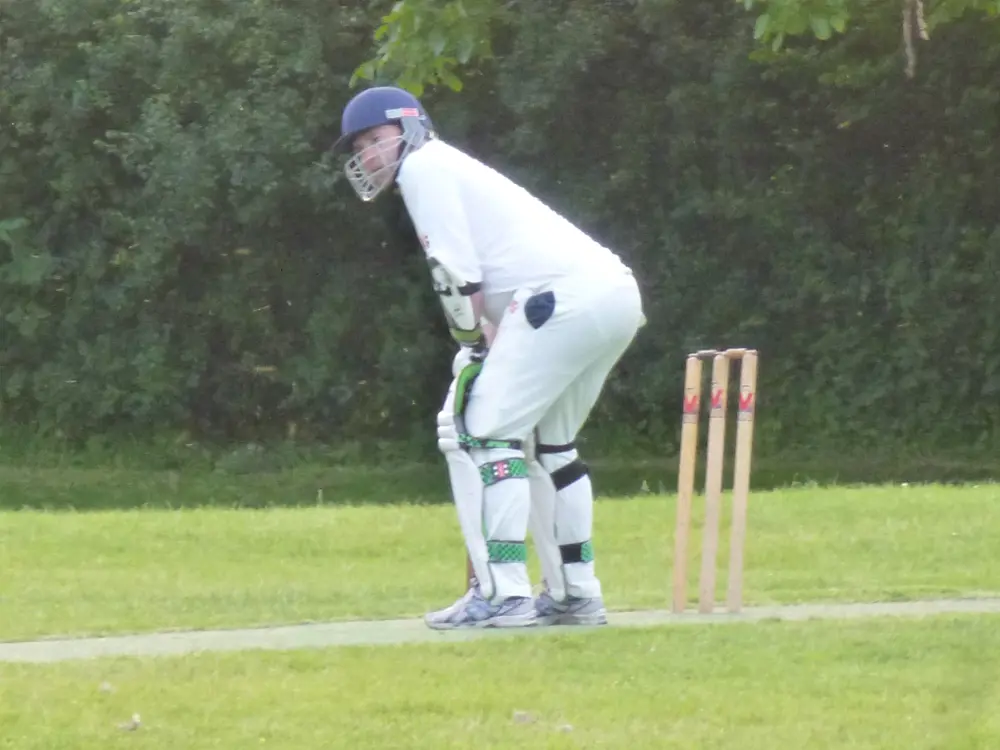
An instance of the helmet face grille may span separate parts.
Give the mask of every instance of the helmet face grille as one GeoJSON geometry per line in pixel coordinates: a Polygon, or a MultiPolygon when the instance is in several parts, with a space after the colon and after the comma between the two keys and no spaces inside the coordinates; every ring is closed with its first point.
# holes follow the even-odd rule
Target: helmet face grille
{"type": "Polygon", "coordinates": [[[401,135],[376,141],[356,153],[345,163],[344,172],[353,189],[362,201],[370,202],[393,183],[401,163],[409,153],[422,145],[433,136],[417,117],[404,117],[399,122],[402,129],[401,135]],[[371,163],[371,170],[366,166],[366,162],[371,163]]]}
{"type": "Polygon", "coordinates": [[[404,154],[400,146],[405,140],[404,135],[398,137],[377,141],[358,152],[345,163],[344,172],[352,187],[362,201],[367,202],[372,200],[394,181],[396,172],[404,154]],[[370,161],[375,165],[370,172],[366,166],[366,161],[370,161]],[[393,152],[397,155],[389,159],[385,157],[393,152]]]}

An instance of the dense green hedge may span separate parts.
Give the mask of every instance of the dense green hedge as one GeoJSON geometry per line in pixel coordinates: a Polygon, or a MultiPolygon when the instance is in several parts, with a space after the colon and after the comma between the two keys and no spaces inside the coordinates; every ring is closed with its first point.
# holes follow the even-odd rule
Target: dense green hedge
{"type": "MultiPolygon", "coordinates": [[[[992,440],[1000,413],[1000,349],[995,318],[1000,308],[1000,155],[1000,42],[995,24],[960,20],[925,43],[922,68],[913,81],[903,78],[894,50],[899,18],[895,9],[821,48],[802,43],[779,54],[754,51],[748,18],[729,0],[667,4],[558,0],[524,5],[494,44],[498,57],[470,76],[462,93],[434,92],[425,99],[444,136],[508,171],[618,250],[634,266],[645,288],[650,323],[622,364],[594,418],[594,430],[622,441],[670,448],[675,438],[684,352],[695,346],[753,345],[762,349],[759,438],[768,446],[894,442],[973,445],[992,440]]],[[[306,439],[426,437],[445,386],[451,347],[405,216],[394,199],[366,207],[355,199],[324,152],[337,130],[351,72],[370,52],[370,33],[384,7],[312,0],[4,0],[0,25],[0,419],[78,438],[107,430],[188,431],[235,437],[296,433],[306,439]]]]}

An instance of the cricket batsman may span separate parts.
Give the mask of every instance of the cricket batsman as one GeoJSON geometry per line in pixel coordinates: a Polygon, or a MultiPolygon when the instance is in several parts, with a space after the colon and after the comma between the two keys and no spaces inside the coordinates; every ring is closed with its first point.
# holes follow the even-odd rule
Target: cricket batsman
{"type": "Polygon", "coordinates": [[[610,374],[644,322],[639,288],[629,268],[614,254],[521,187],[483,163],[441,140],[420,101],[403,89],[377,86],[357,94],[345,107],[336,151],[347,154],[343,170],[358,196],[367,203],[396,185],[428,260],[430,275],[456,345],[451,384],[437,421],[438,445],[446,460],[453,498],[474,575],[467,593],[449,607],[425,615],[426,625],[435,629],[573,624],[597,625],[607,623],[600,581],[594,572],[593,495],[588,469],[573,444],[610,374]],[[535,599],[527,568],[526,537],[530,526],[544,581],[544,590],[535,599]]]}

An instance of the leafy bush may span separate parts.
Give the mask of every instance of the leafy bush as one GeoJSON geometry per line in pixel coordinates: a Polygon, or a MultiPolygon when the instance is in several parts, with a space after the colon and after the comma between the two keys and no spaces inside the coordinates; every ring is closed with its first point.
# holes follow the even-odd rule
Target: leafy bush
{"type": "MultiPolygon", "coordinates": [[[[897,56],[875,53],[898,28],[896,11],[823,45],[797,39],[780,52],[757,49],[745,11],[729,2],[635,4],[558,1],[520,5],[490,43],[495,57],[479,62],[461,92],[431,91],[425,98],[445,136],[512,174],[621,253],[643,281],[649,321],[593,414],[592,433],[667,452],[675,445],[683,355],[692,347],[748,345],[762,349],[759,438],[767,446],[984,443],[993,439],[1000,412],[1000,360],[994,311],[999,309],[1000,226],[997,222],[1000,45],[990,24],[961,20],[934,34],[927,62],[913,81],[901,79],[897,56]]],[[[6,0],[0,33],[0,411],[3,421],[79,439],[109,431],[182,431],[244,440],[291,434],[304,439],[427,440],[444,387],[451,348],[411,229],[397,200],[363,207],[344,184],[325,150],[336,134],[354,68],[367,57],[382,4],[213,0],[6,0]]]]}

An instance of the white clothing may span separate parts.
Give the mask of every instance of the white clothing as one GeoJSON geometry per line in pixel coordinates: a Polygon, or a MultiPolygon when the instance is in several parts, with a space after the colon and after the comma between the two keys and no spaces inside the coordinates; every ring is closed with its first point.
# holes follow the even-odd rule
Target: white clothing
{"type": "Polygon", "coordinates": [[[626,273],[628,269],[614,254],[521,187],[488,166],[440,140],[431,140],[405,158],[397,174],[397,184],[426,253],[468,283],[482,283],[488,320],[498,324],[515,291],[525,288],[541,290],[566,277],[597,277],[626,273]]]}
{"type": "Polygon", "coordinates": [[[588,475],[572,444],[598,398],[608,375],[643,323],[640,290],[629,269],[610,251],[516,184],[480,162],[443,142],[431,140],[405,158],[396,179],[426,254],[468,284],[479,284],[484,296],[486,317],[497,325],[497,333],[470,392],[463,415],[454,415],[454,383],[439,419],[439,443],[447,459],[455,502],[472,565],[487,599],[501,600],[531,595],[523,548],[530,518],[532,534],[550,589],[558,595],[589,598],[602,596],[595,574],[591,539],[593,494],[588,475]],[[458,424],[467,436],[495,444],[455,451],[458,424]],[[502,441],[524,441],[543,447],[538,456],[526,456],[522,448],[502,441]],[[529,493],[529,475],[538,491],[529,493]]]}
{"type": "Polygon", "coordinates": [[[555,285],[556,307],[550,319],[536,329],[528,321],[523,309],[530,292],[519,292],[501,320],[492,346],[473,389],[465,414],[465,425],[471,436],[509,439],[526,439],[537,427],[543,444],[565,444],[573,441],[597,400],[607,377],[636,334],[642,318],[641,300],[636,280],[629,274],[619,273],[613,277],[586,281],[568,280],[555,285]]]}

